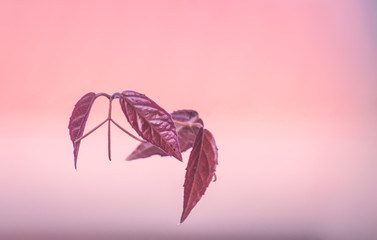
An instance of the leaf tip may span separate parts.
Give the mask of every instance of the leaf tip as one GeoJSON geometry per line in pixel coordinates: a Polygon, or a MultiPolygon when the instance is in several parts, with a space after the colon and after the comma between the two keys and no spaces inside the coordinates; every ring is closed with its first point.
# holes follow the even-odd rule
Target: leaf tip
{"type": "Polygon", "coordinates": [[[183,162],[182,154],[180,153],[177,158],[179,161],[183,162]]]}
{"type": "Polygon", "coordinates": [[[170,154],[174,157],[180,161],[183,162],[182,154],[180,148],[178,144],[177,148],[178,146],[178,149],[173,147],[173,145],[171,144],[169,144],[170,148],[173,150],[173,154],[170,154]]]}
{"type": "Polygon", "coordinates": [[[185,221],[188,216],[190,212],[189,210],[189,212],[185,211],[182,213],[182,215],[180,220],[180,224],[181,224],[185,221]]]}

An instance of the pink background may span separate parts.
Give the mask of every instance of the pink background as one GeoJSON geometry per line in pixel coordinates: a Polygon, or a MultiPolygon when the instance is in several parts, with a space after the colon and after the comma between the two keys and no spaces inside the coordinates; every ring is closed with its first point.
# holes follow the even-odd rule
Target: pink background
{"type": "MultiPolygon", "coordinates": [[[[184,238],[231,239],[259,237],[281,239],[296,237],[302,239],[377,239],[377,173],[377,47],[377,4],[369,1],[131,1],[14,1],[0,0],[0,161],[0,239],[35,239],[63,236],[74,238],[120,238],[184,238]],[[113,93],[128,89],[144,93],[170,112],[179,109],[194,109],[199,112],[207,127],[215,136],[219,150],[218,181],[213,184],[182,226],[177,224],[182,210],[184,173],[189,153],[184,154],[185,164],[171,158],[154,157],[127,163],[123,159],[139,144],[116,129],[112,130],[113,162],[107,161],[106,128],[102,128],[82,142],[78,163],[78,171],[74,171],[72,148],[67,129],[69,117],[76,101],[88,91],[113,93]]],[[[101,98],[94,106],[88,122],[87,131],[106,117],[107,102],[101,98]]],[[[130,129],[119,108],[115,105],[114,119],[130,129]]]]}

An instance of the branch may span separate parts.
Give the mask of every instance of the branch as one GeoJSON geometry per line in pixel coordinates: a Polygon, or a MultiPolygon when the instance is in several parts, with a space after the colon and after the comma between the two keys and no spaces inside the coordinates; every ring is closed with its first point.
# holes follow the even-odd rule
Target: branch
{"type": "Polygon", "coordinates": [[[109,100],[109,104],[108,119],[107,117],[108,121],[108,157],[111,162],[111,130],[110,128],[111,124],[110,119],[111,121],[112,105],[112,99],[113,101],[112,95],[109,100]]]}
{"type": "Polygon", "coordinates": [[[92,133],[108,121],[108,119],[105,120],[91,130],[87,133],[81,137],[75,140],[74,143],[76,143],[80,141],[92,133]]]}
{"type": "Polygon", "coordinates": [[[143,142],[141,143],[145,143],[147,141],[140,139],[129,132],[122,127],[112,119],[108,119],[112,122],[119,128],[124,132],[130,136],[131,137],[138,141],[143,142]]]}
{"type": "Polygon", "coordinates": [[[103,96],[109,99],[110,100],[112,96],[108,95],[110,94],[104,93],[100,92],[102,93],[98,93],[96,94],[96,98],[102,96],[103,96]]]}

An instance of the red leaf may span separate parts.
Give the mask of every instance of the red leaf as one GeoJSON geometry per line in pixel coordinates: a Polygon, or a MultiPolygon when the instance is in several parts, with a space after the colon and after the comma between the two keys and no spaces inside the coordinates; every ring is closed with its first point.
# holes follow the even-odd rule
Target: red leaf
{"type": "MultiPolygon", "coordinates": [[[[125,159],[128,160],[133,160],[141,158],[146,158],[153,155],[168,156],[164,151],[150,143],[147,142],[139,144],[137,148],[125,159]]],[[[176,125],[176,130],[178,135],[178,139],[181,150],[183,152],[191,148],[193,145],[196,137],[194,131],[197,132],[198,128],[194,126],[194,129],[184,126],[176,125]]],[[[197,112],[193,110],[179,110],[172,113],[171,115],[173,119],[185,123],[199,123],[203,125],[202,121],[199,117],[197,112]]]]}
{"type": "Polygon", "coordinates": [[[192,110],[178,110],[171,113],[171,115],[173,119],[181,122],[190,123],[190,122],[192,123],[196,121],[199,117],[198,113],[196,111],[192,110]]]}
{"type": "MultiPolygon", "coordinates": [[[[194,127],[192,128],[187,126],[183,126],[177,125],[178,138],[181,149],[181,153],[189,149],[193,146],[196,137],[196,133],[197,133],[199,129],[198,127],[194,127]]],[[[193,110],[179,110],[172,113],[172,118],[177,121],[184,123],[188,125],[194,123],[199,123],[203,126],[204,125],[197,112],[193,110]]]]}
{"type": "MultiPolygon", "coordinates": [[[[196,135],[195,135],[199,130],[199,128],[197,127],[193,127],[193,128],[186,126],[182,127],[181,125],[180,128],[177,128],[179,142],[181,147],[181,151],[183,152],[193,147],[196,137],[196,135]]],[[[203,123],[201,119],[199,119],[195,122],[202,124],[203,123]]]]}
{"type": "Polygon", "coordinates": [[[149,142],[145,142],[138,145],[136,149],[125,159],[128,160],[132,160],[149,157],[153,155],[168,156],[168,154],[164,151],[158,147],[149,142]]]}
{"type": "Polygon", "coordinates": [[[185,220],[191,211],[195,206],[204,194],[212,179],[215,173],[216,167],[218,163],[218,154],[216,145],[215,140],[213,136],[208,130],[201,128],[198,133],[192,150],[190,155],[188,164],[186,169],[186,173],[184,187],[184,201],[183,212],[181,218],[181,223],[185,220]]]}
{"type": "Polygon", "coordinates": [[[182,157],[175,125],[171,116],[171,115],[153,101],[143,94],[132,91],[124,91],[120,96],[120,101],[121,107],[129,123],[142,138],[159,147],[167,153],[181,161],[182,161],[182,157]]]}
{"type": "Polygon", "coordinates": [[[76,169],[77,167],[77,159],[81,140],[75,143],[75,141],[78,139],[83,135],[86,123],[92,106],[94,101],[96,98],[96,94],[92,92],[85,94],[77,103],[76,103],[71,116],[70,119],[68,127],[70,133],[70,137],[72,141],[74,149],[74,163],[76,169]]]}

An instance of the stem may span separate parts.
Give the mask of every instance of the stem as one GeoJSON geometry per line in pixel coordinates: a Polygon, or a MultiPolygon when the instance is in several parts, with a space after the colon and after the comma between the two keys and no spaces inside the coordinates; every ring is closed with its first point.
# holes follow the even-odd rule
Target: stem
{"type": "Polygon", "coordinates": [[[109,106],[108,119],[107,117],[108,123],[108,157],[111,162],[111,128],[110,130],[111,123],[110,119],[111,119],[112,106],[112,102],[113,98],[111,97],[109,101],[109,106]]]}
{"type": "Polygon", "coordinates": [[[110,132],[111,130],[110,129],[111,123],[112,122],[108,121],[108,157],[111,162],[111,132],[110,132]]]}
{"type": "Polygon", "coordinates": [[[87,133],[74,141],[74,143],[76,143],[80,141],[92,133],[108,121],[108,119],[105,120],[98,125],[87,133]]]}
{"type": "Polygon", "coordinates": [[[80,142],[83,139],[95,131],[107,122],[108,122],[108,157],[111,162],[111,122],[115,124],[120,129],[131,137],[140,142],[144,143],[147,142],[141,139],[140,139],[129,132],[122,127],[111,118],[112,110],[112,103],[113,99],[120,98],[121,94],[117,92],[110,96],[109,94],[105,93],[100,93],[96,94],[96,98],[102,96],[103,96],[109,99],[109,106],[108,117],[102,122],[84,135],[74,141],[74,143],[80,142]]]}
{"type": "Polygon", "coordinates": [[[192,128],[190,128],[196,137],[197,133],[195,129],[196,128],[191,127],[192,128]]]}
{"type": "Polygon", "coordinates": [[[194,127],[201,128],[204,126],[202,124],[193,122],[187,122],[189,123],[182,122],[175,120],[173,120],[174,124],[180,126],[186,127],[190,127],[190,128],[193,132],[195,135],[196,137],[197,133],[194,127]]]}
{"type": "Polygon", "coordinates": [[[108,119],[112,122],[120,129],[131,137],[138,141],[139,141],[143,143],[147,142],[145,141],[144,140],[140,139],[129,132],[123,128],[117,123],[112,119],[108,119]]]}
{"type": "Polygon", "coordinates": [[[112,94],[111,97],[113,99],[121,98],[120,97],[121,94],[118,92],[116,92],[112,94]]]}
{"type": "Polygon", "coordinates": [[[103,96],[109,99],[110,100],[112,96],[108,95],[110,94],[104,93],[100,92],[102,93],[98,93],[96,94],[96,98],[102,96],[103,96]]]}
{"type": "Polygon", "coordinates": [[[182,122],[175,120],[173,120],[174,124],[185,127],[187,126],[188,127],[192,127],[190,128],[195,127],[202,128],[203,126],[202,124],[198,123],[194,123],[190,122],[188,123],[182,122]]]}

